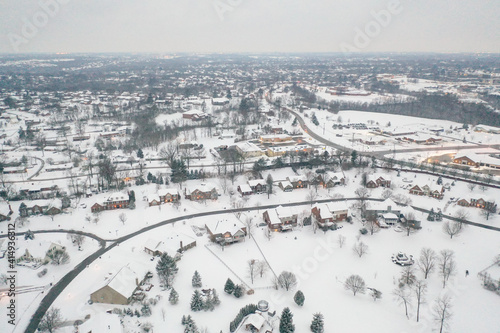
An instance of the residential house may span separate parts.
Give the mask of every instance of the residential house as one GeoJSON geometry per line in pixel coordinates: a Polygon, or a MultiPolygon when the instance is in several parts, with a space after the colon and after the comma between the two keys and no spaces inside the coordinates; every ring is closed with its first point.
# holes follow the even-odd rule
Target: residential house
{"type": "Polygon", "coordinates": [[[466,207],[475,207],[491,211],[492,212],[496,212],[497,208],[497,204],[493,200],[489,200],[481,198],[477,199],[471,198],[473,199],[468,200],[461,198],[457,203],[458,205],[466,207]]]}
{"type": "Polygon", "coordinates": [[[386,177],[379,175],[367,175],[366,187],[369,188],[376,188],[380,187],[389,188],[391,185],[391,180],[385,176],[386,177]]]}
{"type": "Polygon", "coordinates": [[[144,252],[150,255],[156,256],[160,256],[164,253],[167,253],[175,257],[176,255],[186,251],[196,246],[197,244],[195,239],[191,237],[184,234],[178,234],[174,235],[168,236],[162,240],[160,240],[149,238],[144,246],[144,252]]]}
{"type": "Polygon", "coordinates": [[[151,194],[147,196],[147,198],[149,206],[156,206],[165,203],[178,201],[180,200],[180,196],[177,190],[175,189],[160,189],[157,194],[151,194]]]}
{"type": "Polygon", "coordinates": [[[247,234],[246,227],[243,226],[241,222],[237,221],[220,220],[205,224],[205,227],[212,241],[224,245],[244,241],[246,234],[247,234]]]}
{"type": "Polygon", "coordinates": [[[410,194],[423,196],[424,195],[424,191],[419,187],[421,186],[415,185],[411,188],[410,188],[409,192],[410,194]]]}
{"type": "Polygon", "coordinates": [[[28,202],[28,204],[32,204],[32,206],[27,206],[23,208],[20,207],[20,215],[24,217],[41,214],[50,215],[56,215],[61,213],[63,208],[62,207],[62,203],[61,199],[52,199],[50,200],[37,200],[28,202]]]}
{"type": "Polygon", "coordinates": [[[480,167],[486,167],[494,169],[500,169],[500,158],[495,157],[495,155],[480,154],[472,153],[468,153],[466,154],[457,154],[453,160],[453,163],[463,165],[479,168],[480,167]]]}
{"type": "Polygon", "coordinates": [[[307,188],[309,184],[309,182],[306,176],[304,175],[298,175],[296,176],[288,176],[287,179],[290,182],[294,189],[301,188],[307,188]]]}
{"type": "Polygon", "coordinates": [[[265,193],[267,190],[267,184],[265,180],[263,179],[256,179],[254,180],[250,180],[247,182],[253,192],[258,194],[261,193],[265,193]]]}
{"type": "Polygon", "coordinates": [[[103,286],[93,292],[90,296],[91,301],[95,303],[101,303],[123,305],[127,305],[132,301],[134,294],[145,280],[148,274],[142,274],[137,271],[137,269],[133,269],[127,265],[122,267],[117,273],[110,278],[106,277],[103,286]]]}
{"type": "Polygon", "coordinates": [[[319,184],[326,188],[330,188],[339,185],[344,185],[345,183],[345,178],[343,173],[341,172],[325,172],[325,174],[321,175],[321,174],[318,176],[319,184]]]}
{"type": "Polygon", "coordinates": [[[273,209],[266,210],[263,214],[263,218],[267,225],[270,230],[275,231],[284,231],[291,230],[292,228],[297,226],[298,215],[289,208],[280,206],[273,209]]]}
{"type": "Polygon", "coordinates": [[[380,215],[386,213],[395,213],[398,217],[400,213],[400,209],[398,206],[392,199],[389,198],[383,201],[371,201],[365,213],[367,219],[371,219],[374,220],[380,215]]]}
{"type": "Polygon", "coordinates": [[[442,199],[444,196],[444,187],[440,187],[442,188],[440,190],[434,189],[427,185],[422,186],[424,187],[417,186],[419,185],[414,185],[411,189],[410,187],[409,193],[414,195],[427,196],[432,197],[438,199],[442,199]]]}
{"type": "Polygon", "coordinates": [[[237,187],[238,192],[242,195],[251,195],[253,192],[251,187],[247,184],[242,184],[237,187]]]}
{"type": "Polygon", "coordinates": [[[293,191],[293,187],[294,188],[291,182],[289,181],[282,181],[279,183],[279,187],[285,192],[289,192],[293,191]]]}
{"type": "Polygon", "coordinates": [[[346,221],[348,214],[348,209],[347,204],[343,201],[333,201],[335,202],[316,204],[311,210],[312,216],[320,227],[328,227],[332,225],[337,222],[346,221]]]}
{"type": "Polygon", "coordinates": [[[219,196],[217,188],[213,184],[207,183],[200,183],[202,184],[197,184],[189,187],[185,187],[185,198],[194,201],[198,201],[211,199],[212,200],[216,200],[219,196]]]}
{"type": "Polygon", "coordinates": [[[129,197],[128,195],[123,193],[117,192],[118,193],[114,193],[107,198],[102,204],[96,203],[95,204],[91,206],[91,211],[94,212],[99,212],[105,210],[112,210],[117,209],[128,208],[130,201],[129,202],[129,197]]]}

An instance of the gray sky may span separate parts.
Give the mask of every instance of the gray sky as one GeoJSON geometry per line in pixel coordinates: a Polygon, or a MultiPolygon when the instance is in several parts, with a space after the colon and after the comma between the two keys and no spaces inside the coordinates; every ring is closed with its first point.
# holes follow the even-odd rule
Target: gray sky
{"type": "Polygon", "coordinates": [[[347,51],[374,52],[500,52],[500,0],[494,0],[138,0],[0,0],[0,53],[27,52],[254,52],[332,52],[347,51]]]}

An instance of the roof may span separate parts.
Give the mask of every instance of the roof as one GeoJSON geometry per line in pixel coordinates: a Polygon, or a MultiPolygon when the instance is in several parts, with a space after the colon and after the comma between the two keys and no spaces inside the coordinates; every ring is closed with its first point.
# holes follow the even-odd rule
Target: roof
{"type": "Polygon", "coordinates": [[[92,314],[91,318],[79,325],[79,332],[85,333],[92,332],[120,333],[123,333],[123,327],[120,322],[120,318],[116,315],[112,314],[108,314],[101,312],[97,312],[94,314],[92,314]]]}
{"type": "Polygon", "coordinates": [[[240,142],[236,144],[236,146],[237,148],[244,152],[256,152],[254,151],[260,152],[262,151],[258,146],[253,143],[249,142],[240,142]]]}
{"type": "Polygon", "coordinates": [[[250,186],[251,185],[246,184],[243,184],[239,185],[240,190],[245,193],[246,192],[252,192],[252,190],[250,186]]]}
{"type": "Polygon", "coordinates": [[[106,202],[115,201],[125,201],[129,199],[128,195],[126,195],[123,193],[118,192],[110,195],[106,200],[106,202]]]}
{"type": "Polygon", "coordinates": [[[223,234],[227,232],[230,232],[232,236],[233,235],[244,227],[242,223],[236,220],[222,220],[218,221],[211,221],[213,222],[207,224],[213,235],[214,234],[223,234]]]}
{"type": "Polygon", "coordinates": [[[145,271],[143,276],[136,271],[136,269],[131,269],[128,265],[124,266],[109,280],[105,284],[120,294],[127,298],[131,296],[137,287],[136,280],[137,278],[140,282],[145,275],[145,271]]]}
{"type": "Polygon", "coordinates": [[[209,192],[215,189],[217,192],[217,188],[214,184],[210,183],[197,183],[199,184],[191,185],[188,187],[187,188],[187,193],[191,193],[195,191],[196,190],[198,190],[202,192],[209,192]]]}
{"type": "Polygon", "coordinates": [[[281,185],[283,188],[292,187],[293,189],[293,186],[290,181],[281,181],[281,185]]]}
{"type": "Polygon", "coordinates": [[[248,180],[248,185],[252,187],[256,186],[260,184],[261,185],[266,185],[266,181],[263,179],[256,179],[252,180],[248,180]]]}
{"type": "Polygon", "coordinates": [[[270,224],[280,224],[281,222],[275,209],[269,209],[271,210],[267,210],[268,215],[270,224]]]}
{"type": "Polygon", "coordinates": [[[392,213],[384,213],[386,214],[382,214],[382,216],[385,220],[390,219],[398,219],[398,216],[396,214],[392,213]]]}
{"type": "Polygon", "coordinates": [[[376,201],[371,202],[369,207],[368,210],[387,210],[387,207],[391,205],[391,209],[397,208],[399,211],[399,207],[398,206],[392,199],[388,198],[382,202],[376,201]]]}
{"type": "Polygon", "coordinates": [[[179,193],[177,189],[173,188],[168,188],[166,189],[162,189],[158,190],[158,196],[166,196],[168,194],[174,195],[178,195],[179,193]]]}

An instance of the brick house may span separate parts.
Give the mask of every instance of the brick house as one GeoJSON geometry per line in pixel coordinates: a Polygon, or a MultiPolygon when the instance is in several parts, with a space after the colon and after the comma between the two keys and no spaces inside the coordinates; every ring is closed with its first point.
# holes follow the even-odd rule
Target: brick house
{"type": "Polygon", "coordinates": [[[185,188],[185,198],[192,201],[209,200],[207,199],[216,200],[219,195],[216,187],[211,184],[203,183],[189,188],[185,188]]]}
{"type": "Polygon", "coordinates": [[[105,210],[111,210],[127,208],[130,205],[129,196],[123,193],[115,193],[111,195],[103,202],[101,204],[97,203],[91,206],[91,211],[94,212],[99,212],[105,210]]]}
{"type": "Polygon", "coordinates": [[[270,230],[275,231],[284,231],[291,230],[292,228],[297,226],[298,215],[294,213],[288,208],[280,206],[274,209],[266,210],[263,214],[263,218],[267,225],[270,230]]]}
{"type": "Polygon", "coordinates": [[[311,210],[312,216],[320,227],[326,227],[331,225],[334,223],[344,221],[347,219],[348,213],[348,208],[345,202],[331,202],[329,203],[316,204],[311,210]]]}
{"type": "Polygon", "coordinates": [[[263,179],[256,179],[254,180],[248,180],[248,182],[247,182],[254,194],[255,193],[265,193],[267,190],[267,184],[265,180],[263,179]]]}

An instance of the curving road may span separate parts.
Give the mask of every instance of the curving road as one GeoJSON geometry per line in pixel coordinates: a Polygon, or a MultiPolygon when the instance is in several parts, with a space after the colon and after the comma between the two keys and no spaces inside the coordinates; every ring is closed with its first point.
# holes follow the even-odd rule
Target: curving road
{"type": "MultiPolygon", "coordinates": [[[[66,287],[82,272],[93,262],[104,254],[120,244],[137,236],[143,233],[165,225],[184,220],[207,216],[249,211],[272,209],[281,206],[287,207],[305,205],[310,205],[311,201],[303,201],[301,202],[285,203],[273,205],[220,210],[193,214],[177,217],[170,219],[148,226],[124,236],[113,240],[105,240],[95,235],[87,233],[71,230],[57,230],[37,231],[37,233],[64,232],[82,234],[100,241],[102,247],[97,251],[85,259],[53,286],[43,299],[32,317],[28,326],[24,333],[35,333],[41,319],[52,304],[66,287]],[[113,242],[108,247],[104,247],[105,242],[113,242]]],[[[500,232],[500,228],[466,220],[462,222],[470,225],[500,232]]],[[[349,201],[360,200],[357,198],[343,198],[341,199],[327,199],[315,200],[314,202],[321,203],[337,201],[349,201]]],[[[423,208],[412,206],[417,210],[428,213],[430,211],[423,208]]],[[[365,200],[374,201],[383,201],[383,199],[368,198],[365,200]]],[[[447,215],[442,216],[455,221],[455,218],[447,215]]]]}

